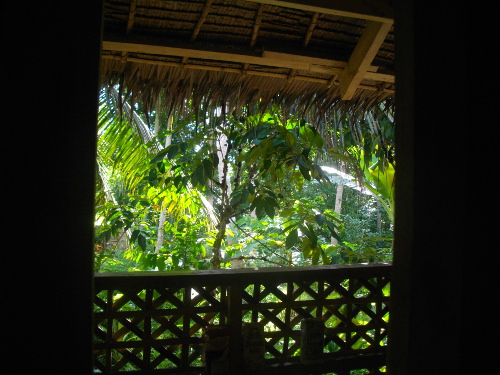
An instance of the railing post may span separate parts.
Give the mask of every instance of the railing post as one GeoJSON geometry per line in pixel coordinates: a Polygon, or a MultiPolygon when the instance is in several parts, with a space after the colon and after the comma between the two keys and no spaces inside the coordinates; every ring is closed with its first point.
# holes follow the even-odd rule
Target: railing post
{"type": "Polygon", "coordinates": [[[106,345],[105,368],[107,373],[112,373],[112,359],[113,351],[112,347],[113,337],[113,319],[112,315],[113,309],[113,289],[110,288],[107,292],[106,309],[105,314],[106,312],[106,345]]]}
{"type": "Polygon", "coordinates": [[[229,353],[230,357],[229,370],[230,368],[230,374],[237,374],[242,372],[243,353],[242,328],[242,290],[243,284],[232,282],[229,286],[228,315],[228,317],[230,328],[230,349],[229,353]]]}

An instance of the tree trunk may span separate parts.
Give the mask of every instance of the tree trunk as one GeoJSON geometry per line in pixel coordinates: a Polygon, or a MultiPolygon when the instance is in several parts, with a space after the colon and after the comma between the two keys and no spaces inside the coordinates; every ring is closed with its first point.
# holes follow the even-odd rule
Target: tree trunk
{"type": "MultiPolygon", "coordinates": [[[[335,211],[337,214],[341,214],[342,203],[342,199],[344,187],[343,183],[340,180],[337,186],[337,187],[334,212],[335,211]]],[[[337,238],[331,237],[331,244],[334,245],[338,243],[338,242],[337,238]]]]}
{"type": "MultiPolygon", "coordinates": [[[[342,202],[343,195],[344,185],[342,182],[342,179],[340,179],[338,184],[337,187],[334,212],[335,211],[339,216],[341,214],[342,202]]],[[[331,237],[331,244],[335,246],[338,242],[337,238],[331,237]]],[[[341,172],[345,172],[345,166],[344,162],[341,162],[340,169],[341,172]]]]}
{"type": "MultiPolygon", "coordinates": [[[[163,209],[160,214],[158,225],[158,231],[157,240],[155,246],[155,253],[159,253],[160,249],[163,247],[164,237],[164,225],[167,217],[166,213],[166,209],[163,209]]],[[[171,131],[167,136],[165,142],[165,148],[171,144],[172,138],[172,132],[171,134],[173,119],[172,113],[167,120],[167,130],[171,131]]],[[[159,99],[157,105],[157,115],[155,119],[155,136],[157,136],[159,131],[160,123],[160,112],[159,99]]]]}
{"type": "Polygon", "coordinates": [[[229,204],[232,189],[230,179],[230,172],[227,158],[228,148],[228,138],[223,134],[216,138],[216,146],[219,162],[217,167],[218,169],[218,174],[221,191],[219,210],[219,221],[217,235],[213,247],[213,253],[211,262],[213,269],[220,269],[221,259],[221,247],[226,235],[226,230],[229,219],[232,215],[231,208],[229,204]]]}
{"type": "Polygon", "coordinates": [[[213,252],[211,262],[213,269],[220,269],[221,261],[221,251],[222,243],[225,237],[225,233],[227,224],[227,220],[225,216],[221,213],[219,222],[218,227],[217,235],[213,247],[213,252]]]}
{"type": "Polygon", "coordinates": [[[218,166],[219,180],[220,183],[226,185],[222,188],[226,190],[226,196],[230,196],[232,192],[232,189],[229,178],[230,172],[229,167],[227,162],[228,144],[228,140],[226,134],[222,134],[217,137],[217,153],[219,160],[218,166]]]}

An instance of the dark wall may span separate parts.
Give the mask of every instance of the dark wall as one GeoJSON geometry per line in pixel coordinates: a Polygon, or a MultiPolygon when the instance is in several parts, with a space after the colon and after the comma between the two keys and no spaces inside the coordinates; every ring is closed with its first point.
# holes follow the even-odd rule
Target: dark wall
{"type": "Polygon", "coordinates": [[[3,174],[2,179],[4,203],[8,208],[2,216],[7,225],[3,232],[2,262],[5,276],[3,288],[2,309],[8,313],[4,321],[2,339],[9,352],[2,355],[3,359],[14,364],[13,373],[24,374],[64,373],[69,374],[90,374],[92,370],[91,354],[93,213],[95,152],[101,19],[101,5],[99,1],[14,2],[2,10],[2,118],[3,174]]]}
{"type": "Polygon", "coordinates": [[[465,87],[464,35],[465,15],[463,4],[406,0],[395,2],[396,74],[397,95],[396,132],[397,158],[394,274],[391,292],[391,310],[389,338],[389,373],[395,375],[462,374],[467,358],[461,355],[467,330],[462,316],[464,307],[462,283],[465,254],[463,250],[466,237],[464,230],[465,192],[462,177],[466,168],[459,155],[464,152],[467,99],[465,87]]]}

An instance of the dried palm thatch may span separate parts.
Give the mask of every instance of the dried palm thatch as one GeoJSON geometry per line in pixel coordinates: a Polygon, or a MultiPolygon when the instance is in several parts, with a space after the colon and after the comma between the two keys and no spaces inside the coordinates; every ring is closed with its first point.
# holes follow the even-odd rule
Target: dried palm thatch
{"type": "Polygon", "coordinates": [[[328,9],[310,4],[326,4],[320,1],[234,0],[193,0],[175,1],[153,0],[106,0],[101,70],[102,86],[117,86],[134,101],[141,100],[147,110],[152,108],[161,94],[165,108],[180,110],[188,104],[194,108],[225,105],[228,111],[238,111],[245,106],[264,108],[271,103],[279,103],[284,110],[292,108],[297,112],[306,112],[310,115],[321,116],[328,111],[341,109],[357,115],[383,102],[389,108],[393,103],[395,88],[393,69],[394,49],[391,9],[384,0],[374,1],[370,9],[364,8],[364,2],[354,0],[348,3],[332,1],[328,9]]]}

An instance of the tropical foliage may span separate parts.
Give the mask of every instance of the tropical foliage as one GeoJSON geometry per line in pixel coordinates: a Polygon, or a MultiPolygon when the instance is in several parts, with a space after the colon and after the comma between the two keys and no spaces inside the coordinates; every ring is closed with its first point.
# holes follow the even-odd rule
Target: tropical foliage
{"type": "Polygon", "coordinates": [[[272,107],[265,111],[242,110],[238,116],[225,113],[224,106],[175,113],[158,106],[154,113],[142,112],[140,102],[130,106],[121,94],[109,88],[102,92],[100,103],[96,187],[96,243],[95,270],[102,271],[148,269],[155,270],[198,269],[249,266],[289,266],[386,260],[391,258],[394,162],[393,122],[385,112],[370,113],[365,122],[353,127],[346,114],[336,114],[322,123],[311,124],[306,120],[272,107]],[[338,166],[341,161],[364,189],[349,189],[343,200],[343,213],[333,212],[336,184],[320,166],[326,162],[338,166]]]}

